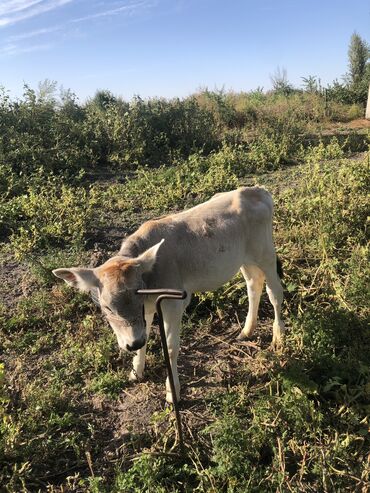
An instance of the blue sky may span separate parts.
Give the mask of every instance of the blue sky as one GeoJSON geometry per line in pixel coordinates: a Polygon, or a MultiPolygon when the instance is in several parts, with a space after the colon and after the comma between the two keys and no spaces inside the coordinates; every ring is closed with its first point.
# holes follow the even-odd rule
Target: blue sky
{"type": "Polygon", "coordinates": [[[324,84],[341,77],[347,71],[347,53],[350,36],[356,30],[365,40],[370,41],[370,2],[366,0],[103,0],[0,0],[0,84],[17,96],[22,93],[23,81],[36,88],[39,81],[46,79],[54,80],[65,88],[69,88],[82,100],[93,95],[96,89],[107,89],[129,100],[135,93],[141,96],[183,97],[201,88],[221,88],[247,91],[262,85],[266,90],[271,87],[270,76],[279,67],[287,69],[288,79],[295,85],[301,85],[301,76],[318,75],[324,84]]]}

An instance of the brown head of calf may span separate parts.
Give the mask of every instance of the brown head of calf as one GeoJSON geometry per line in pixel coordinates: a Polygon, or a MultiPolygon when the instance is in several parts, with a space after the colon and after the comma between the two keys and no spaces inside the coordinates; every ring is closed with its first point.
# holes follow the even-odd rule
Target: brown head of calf
{"type": "Polygon", "coordinates": [[[144,306],[143,297],[136,294],[137,290],[145,287],[143,275],[152,270],[160,247],[164,240],[163,240],[147,250],[135,259],[116,256],[110,259],[102,265],[94,269],[80,268],[62,268],[54,270],[53,274],[79,290],[90,292],[94,300],[98,303],[117,337],[119,346],[124,350],[135,351],[144,346],[146,342],[146,331],[144,315],[144,306]]]}

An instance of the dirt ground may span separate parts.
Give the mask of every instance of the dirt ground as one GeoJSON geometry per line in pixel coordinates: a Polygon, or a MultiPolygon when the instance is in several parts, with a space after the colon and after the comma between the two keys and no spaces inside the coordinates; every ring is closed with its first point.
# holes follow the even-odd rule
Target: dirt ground
{"type": "Polygon", "coordinates": [[[350,122],[346,125],[348,128],[357,129],[366,128],[370,128],[370,120],[368,120],[364,118],[360,119],[357,119],[350,122]]]}
{"type": "MultiPolygon", "coordinates": [[[[213,418],[207,405],[207,397],[227,391],[239,381],[264,384],[264,376],[278,361],[273,353],[268,350],[271,339],[272,320],[266,319],[260,322],[254,340],[239,342],[236,338],[240,330],[238,323],[229,324],[226,320],[209,324],[196,334],[183,333],[178,365],[181,389],[180,411],[185,443],[193,442],[199,431],[212,422],[213,418]]],[[[96,399],[93,403],[95,417],[101,424],[104,419],[105,438],[110,437],[101,453],[100,467],[104,468],[104,463],[117,460],[121,457],[134,457],[136,452],[150,446],[153,453],[153,443],[173,442],[175,438],[175,415],[165,402],[165,384],[166,372],[160,348],[158,327],[154,327],[155,346],[148,354],[145,375],[141,382],[133,383],[123,390],[119,401],[111,401],[107,398],[96,399]],[[153,364],[153,351],[157,353],[153,364]]],[[[279,365],[284,363],[279,359],[279,365]]]]}
{"type": "Polygon", "coordinates": [[[370,127],[370,121],[364,118],[360,118],[347,122],[331,122],[325,129],[325,133],[336,132],[343,133],[354,130],[359,131],[363,130],[365,133],[370,127]]]}
{"type": "Polygon", "coordinates": [[[0,300],[5,309],[10,310],[17,302],[20,299],[27,296],[30,292],[32,288],[32,282],[30,282],[30,272],[26,265],[24,265],[18,262],[9,254],[5,254],[0,260],[0,300]]]}

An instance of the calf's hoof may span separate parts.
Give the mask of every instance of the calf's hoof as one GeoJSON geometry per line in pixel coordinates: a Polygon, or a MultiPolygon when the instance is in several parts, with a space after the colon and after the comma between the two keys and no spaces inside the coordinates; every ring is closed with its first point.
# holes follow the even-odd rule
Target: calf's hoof
{"type": "Polygon", "coordinates": [[[139,375],[134,369],[130,371],[129,377],[129,381],[131,382],[135,382],[141,380],[143,377],[143,375],[139,375]]]}
{"type": "Polygon", "coordinates": [[[282,350],[283,346],[283,337],[277,339],[273,339],[270,347],[271,349],[272,350],[276,352],[282,350]]]}
{"type": "Polygon", "coordinates": [[[245,334],[242,330],[238,336],[237,336],[236,340],[240,341],[244,341],[252,339],[251,338],[252,334],[247,334],[249,335],[245,334]]]}
{"type": "MultiPolygon", "coordinates": [[[[167,391],[166,394],[166,402],[170,404],[173,404],[173,398],[172,393],[171,391],[167,391]]],[[[180,396],[178,391],[177,396],[177,402],[181,401],[180,400],[180,396]]]]}

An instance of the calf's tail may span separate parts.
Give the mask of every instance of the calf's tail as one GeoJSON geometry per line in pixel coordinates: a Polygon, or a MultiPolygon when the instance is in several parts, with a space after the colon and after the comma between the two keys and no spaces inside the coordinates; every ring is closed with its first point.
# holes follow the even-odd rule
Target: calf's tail
{"type": "Polygon", "coordinates": [[[276,258],[277,262],[277,272],[281,280],[284,276],[283,267],[282,268],[282,263],[279,257],[276,258]]]}

